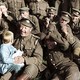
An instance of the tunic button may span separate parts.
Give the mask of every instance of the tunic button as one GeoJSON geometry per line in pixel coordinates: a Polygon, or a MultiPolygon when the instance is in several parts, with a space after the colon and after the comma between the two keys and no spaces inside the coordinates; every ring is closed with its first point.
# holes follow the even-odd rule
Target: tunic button
{"type": "Polygon", "coordinates": [[[51,60],[52,62],[52,59],[51,60]]]}
{"type": "Polygon", "coordinates": [[[54,66],[56,65],[54,64],[53,64],[54,66]]]}
{"type": "Polygon", "coordinates": [[[55,43],[56,46],[57,44],[57,42],[53,42],[55,43]]]}

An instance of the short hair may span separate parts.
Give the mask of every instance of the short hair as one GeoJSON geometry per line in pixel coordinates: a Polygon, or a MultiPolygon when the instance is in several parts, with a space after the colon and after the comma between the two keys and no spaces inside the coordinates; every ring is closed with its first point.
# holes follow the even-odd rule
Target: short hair
{"type": "Polygon", "coordinates": [[[8,43],[12,41],[13,41],[14,34],[12,33],[14,32],[8,31],[4,31],[2,35],[3,39],[3,43],[8,43]]]}

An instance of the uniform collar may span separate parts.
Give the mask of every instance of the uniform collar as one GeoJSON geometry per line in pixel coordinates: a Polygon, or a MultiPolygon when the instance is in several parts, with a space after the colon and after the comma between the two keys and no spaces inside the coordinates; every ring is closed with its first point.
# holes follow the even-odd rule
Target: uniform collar
{"type": "Polygon", "coordinates": [[[24,37],[20,37],[23,39],[21,40],[27,41],[31,39],[32,34],[29,34],[31,35],[24,37]]]}

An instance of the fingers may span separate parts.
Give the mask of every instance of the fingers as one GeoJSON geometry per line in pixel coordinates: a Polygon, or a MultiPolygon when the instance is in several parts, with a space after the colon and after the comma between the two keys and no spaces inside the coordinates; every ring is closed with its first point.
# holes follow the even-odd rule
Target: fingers
{"type": "Polygon", "coordinates": [[[21,56],[16,57],[14,58],[14,62],[15,64],[19,64],[24,63],[24,58],[21,56]]]}

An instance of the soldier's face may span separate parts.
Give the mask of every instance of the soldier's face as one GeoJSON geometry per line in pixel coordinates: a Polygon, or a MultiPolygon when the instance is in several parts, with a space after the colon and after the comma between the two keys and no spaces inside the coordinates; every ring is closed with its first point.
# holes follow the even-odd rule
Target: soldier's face
{"type": "Polygon", "coordinates": [[[80,17],[78,16],[72,16],[72,19],[74,23],[80,22],[79,21],[80,17]]]}
{"type": "Polygon", "coordinates": [[[49,25],[50,20],[47,16],[44,20],[44,24],[47,25],[49,25]]]}
{"type": "Polygon", "coordinates": [[[21,25],[20,29],[20,33],[22,37],[25,37],[30,35],[32,30],[32,28],[22,25],[21,25]]]}
{"type": "Polygon", "coordinates": [[[3,13],[7,12],[7,9],[5,5],[1,5],[0,8],[1,9],[3,13]]]}
{"type": "Polygon", "coordinates": [[[29,16],[29,12],[23,11],[25,12],[21,12],[21,17],[24,18],[28,18],[29,16]]]}
{"type": "Polygon", "coordinates": [[[65,20],[64,20],[61,16],[60,21],[60,25],[63,26],[67,26],[65,25],[69,23],[69,21],[65,20]]]}
{"type": "Polygon", "coordinates": [[[48,13],[49,18],[53,18],[54,17],[54,13],[48,13]]]}

